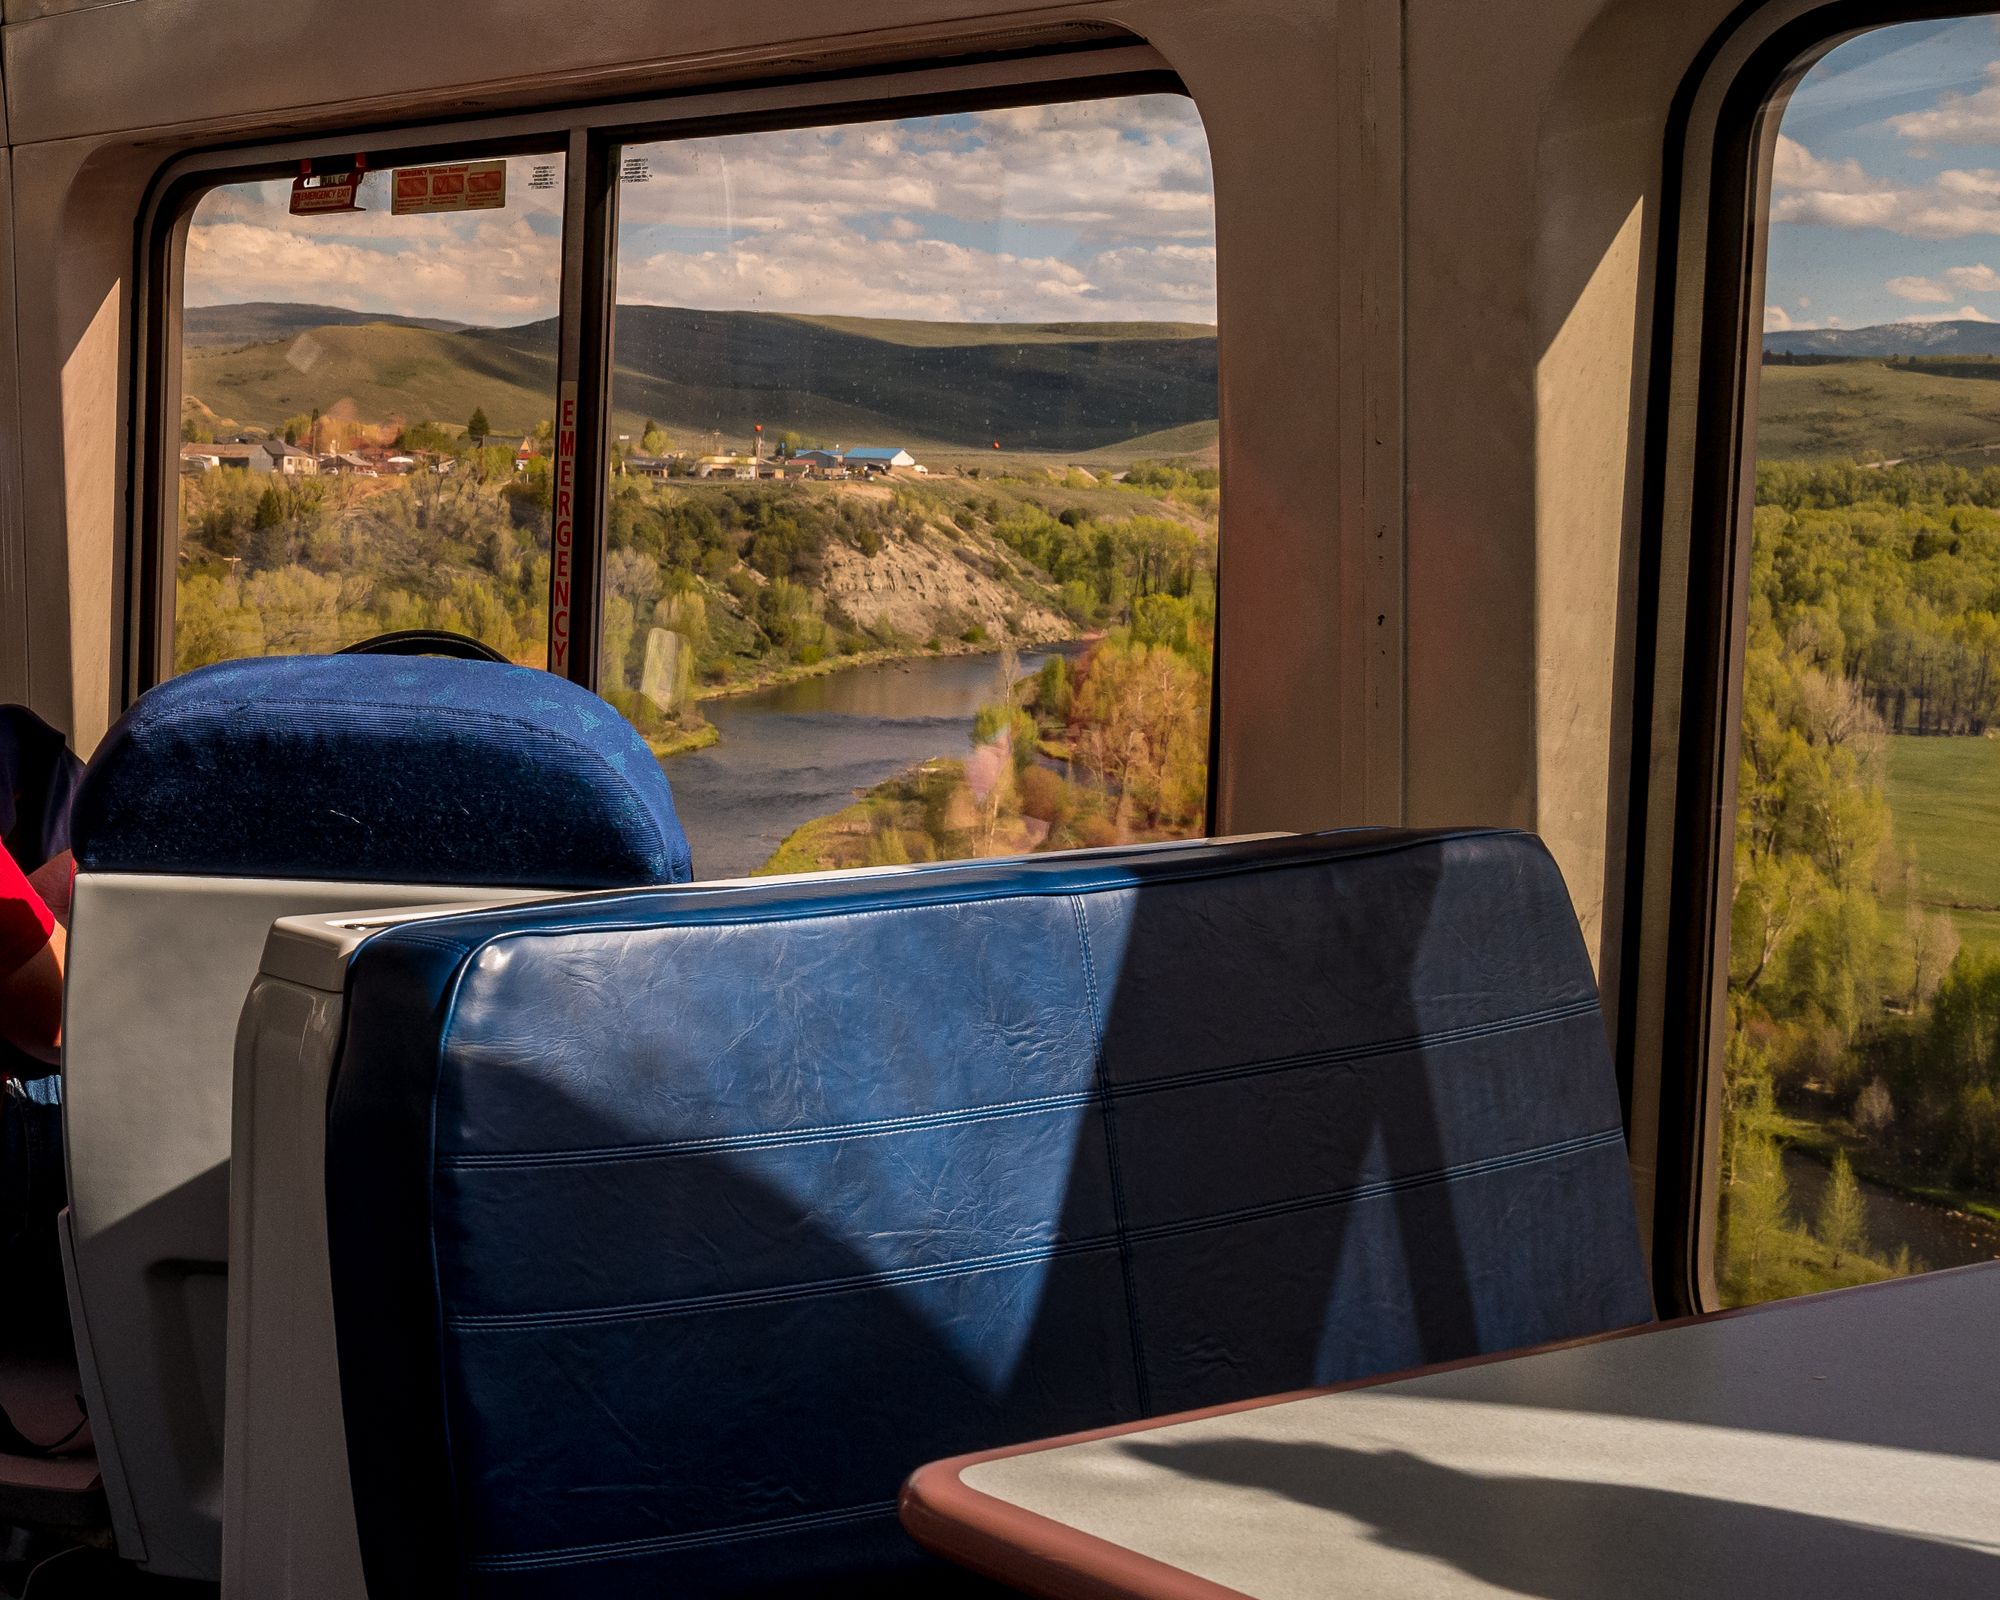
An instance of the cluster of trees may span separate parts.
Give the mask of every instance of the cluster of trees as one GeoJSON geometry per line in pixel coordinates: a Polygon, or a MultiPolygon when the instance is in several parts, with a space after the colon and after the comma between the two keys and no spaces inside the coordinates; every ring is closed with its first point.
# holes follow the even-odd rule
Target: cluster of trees
{"type": "Polygon", "coordinates": [[[1819,670],[1847,680],[1893,732],[1980,734],[2000,722],[2000,470],[1905,466],[1880,470],[1784,462],[1761,465],[1752,549],[1762,588],[1786,603],[1785,634],[1819,670]]]}
{"type": "Polygon", "coordinates": [[[328,476],[291,478],[227,468],[181,479],[182,534],[175,642],[178,671],[242,655],[325,652],[380,632],[425,625],[480,637],[513,660],[542,664],[546,659],[549,517],[546,473],[515,475],[509,450],[470,451],[459,473],[370,480],[328,476]]]}
{"type": "Polygon", "coordinates": [[[1899,728],[1941,734],[1983,732],[1996,718],[1992,674],[2000,645],[2000,528],[2000,476],[1939,468],[1868,469],[1776,463],[1761,468],[1752,552],[1729,971],[1723,1278],[1731,1295],[1748,1300],[1882,1274],[1896,1264],[1870,1259],[1846,1233],[1834,1238],[1789,1218],[1779,1146],[1789,1140],[1850,1148],[1886,1175],[1964,1191],[2000,1194],[2000,956],[1963,950],[1950,912],[1926,908],[1916,891],[1915,858],[1897,837],[1885,790],[1888,733],[1899,728]]]}

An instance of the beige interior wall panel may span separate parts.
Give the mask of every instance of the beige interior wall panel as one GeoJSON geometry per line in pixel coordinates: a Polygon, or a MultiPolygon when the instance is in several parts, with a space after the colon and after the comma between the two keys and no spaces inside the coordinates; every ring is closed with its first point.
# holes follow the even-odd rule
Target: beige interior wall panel
{"type": "MultiPolygon", "coordinates": [[[[26,703],[30,698],[28,660],[28,557],[22,499],[19,392],[14,311],[13,188],[11,158],[0,149],[0,703],[26,703]]],[[[4,110],[0,110],[0,125],[4,125],[4,110]]]]}
{"type": "Polygon", "coordinates": [[[31,702],[67,731],[79,752],[88,756],[116,711],[113,698],[122,624],[120,605],[133,226],[160,153],[86,140],[17,147],[13,150],[22,458],[35,469],[24,474],[22,502],[30,543],[28,628],[31,702]]]}
{"type": "Polygon", "coordinates": [[[1526,29],[1512,11],[1412,0],[1409,54],[1409,797],[1413,822],[1511,822],[1541,831],[1563,868],[1593,949],[1602,959],[1618,911],[1631,741],[1638,522],[1660,189],[1669,109],[1682,77],[1728,11],[1722,0],[1666,8],[1646,0],[1552,0],[1526,29]]]}
{"type": "Polygon", "coordinates": [[[1008,6],[855,0],[835,10],[810,0],[773,0],[758,6],[687,5],[680,0],[599,0],[579,9],[535,0],[486,0],[470,10],[413,6],[405,0],[350,0],[333,11],[317,5],[270,5],[267,0],[129,0],[20,22],[6,31],[7,70],[32,88],[22,103],[19,139],[36,140],[151,127],[272,127],[275,121],[377,120],[384,112],[427,115],[629,92],[689,72],[740,79],[796,68],[813,57],[876,55],[930,39],[989,34],[1001,28],[1112,14],[1106,5],[1027,0],[1008,6]]]}

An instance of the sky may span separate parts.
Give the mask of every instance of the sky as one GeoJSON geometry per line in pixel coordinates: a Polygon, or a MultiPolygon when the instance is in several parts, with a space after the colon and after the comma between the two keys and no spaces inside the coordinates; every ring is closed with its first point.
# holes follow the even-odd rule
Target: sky
{"type": "Polygon", "coordinates": [[[1764,328],[1857,327],[1893,321],[2000,318],[2000,19],[1989,16],[1951,21],[1901,24],[1868,33],[1832,51],[1804,77],[1781,116],[1773,173],[1764,328]]]}
{"type": "MultiPolygon", "coordinates": [[[[948,321],[1214,320],[1214,223],[1207,144],[1191,102],[1164,95],[629,146],[620,194],[618,298],[626,303],[948,321]]],[[[365,179],[358,213],[303,219],[288,215],[289,182],[224,186],[203,197],[190,224],[184,279],[188,306],[278,299],[502,326],[554,316],[560,271],[561,157],[510,158],[506,210],[453,216],[391,217],[384,173],[365,179]]]]}

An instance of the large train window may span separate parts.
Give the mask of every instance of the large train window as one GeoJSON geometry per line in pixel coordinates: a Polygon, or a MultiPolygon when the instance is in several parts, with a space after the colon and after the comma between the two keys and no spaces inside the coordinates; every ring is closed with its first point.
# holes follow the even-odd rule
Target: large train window
{"type": "Polygon", "coordinates": [[[184,251],[173,661],[176,671],[235,656],[328,651],[381,632],[425,626],[474,635],[520,663],[548,661],[550,477],[563,216],[563,162],[559,153],[481,160],[477,152],[442,164],[370,171],[348,158],[293,177],[213,187],[193,207],[184,251]]]}
{"type": "Polygon", "coordinates": [[[1146,95],[624,145],[618,154],[615,334],[600,688],[662,753],[704,876],[876,865],[1191,836],[1205,831],[1219,491],[1212,186],[1205,139],[1190,101],[1146,95]]]}
{"type": "Polygon", "coordinates": [[[2000,28],[1988,17],[1883,28],[1832,50],[1802,79],[1782,114],[1770,176],[1763,353],[1754,384],[1757,451],[1741,673],[1716,1277],[1725,1300],[1753,1301],[2000,1256],[2000,270],[2000,28]]]}

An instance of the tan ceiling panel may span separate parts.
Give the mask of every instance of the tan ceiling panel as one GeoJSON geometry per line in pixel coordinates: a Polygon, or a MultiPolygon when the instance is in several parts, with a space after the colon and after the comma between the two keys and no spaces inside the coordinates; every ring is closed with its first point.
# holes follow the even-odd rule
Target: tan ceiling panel
{"type": "Polygon", "coordinates": [[[274,117],[321,121],[454,114],[464,109],[622,94],[696,73],[753,77],[958,39],[979,39],[1069,17],[1102,16],[1101,5],[1035,0],[998,10],[978,5],[913,7],[904,0],[851,0],[833,24],[820,0],[773,0],[759,7],[689,7],[674,0],[594,0],[585,28],[570,9],[540,0],[488,0],[475,27],[456,11],[409,7],[405,0],[352,0],[332,28],[318,6],[272,6],[268,0],[128,0],[108,5],[58,0],[0,0],[10,8],[4,37],[6,78],[16,89],[16,142],[179,127],[219,134],[269,128],[274,117]],[[15,21],[15,5],[37,20],[15,21]]]}

